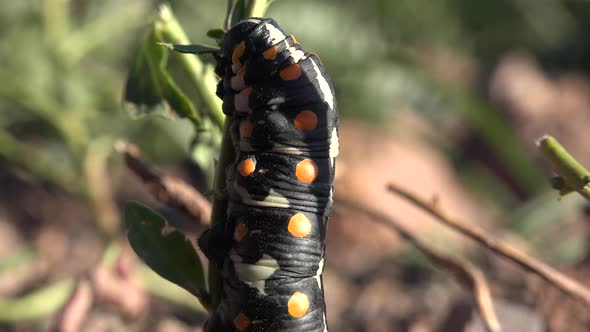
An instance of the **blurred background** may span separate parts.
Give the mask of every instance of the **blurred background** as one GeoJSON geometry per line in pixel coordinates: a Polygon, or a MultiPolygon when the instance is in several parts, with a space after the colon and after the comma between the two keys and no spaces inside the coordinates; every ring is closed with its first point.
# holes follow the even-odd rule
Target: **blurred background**
{"type": "MultiPolygon", "coordinates": [[[[439,207],[452,216],[488,229],[490,233],[584,281],[590,280],[588,204],[575,194],[560,199],[548,183],[551,173],[536,150],[535,141],[545,133],[557,137],[585,166],[590,166],[587,127],[590,123],[590,44],[585,41],[590,31],[590,2],[567,0],[505,0],[487,1],[453,0],[348,0],[298,1],[282,0],[273,2],[266,15],[275,18],[286,32],[295,34],[306,50],[319,54],[335,84],[341,116],[341,154],[337,163],[336,198],[353,200],[398,220],[443,252],[473,261],[486,272],[504,331],[590,331],[590,319],[579,306],[543,282],[433,222],[428,216],[384,190],[391,181],[427,199],[436,197],[439,207]]],[[[128,68],[158,1],[24,0],[0,2],[0,331],[48,331],[78,281],[90,278],[124,290],[134,304],[120,303],[115,299],[95,300],[82,326],[84,331],[200,331],[207,315],[189,294],[164,282],[137,261],[125,246],[120,211],[126,200],[140,200],[175,220],[183,218],[151,197],[145,186],[128,171],[113,146],[120,138],[138,145],[149,162],[206,192],[217,141],[211,139],[204,148],[189,121],[154,117],[136,118],[121,109],[128,68]]],[[[365,216],[337,203],[329,227],[325,281],[329,323],[332,331],[482,331],[470,297],[446,272],[434,267],[418,251],[365,216]]],[[[214,44],[205,31],[222,27],[226,2],[214,0],[168,2],[192,41],[214,44]]],[[[181,85],[190,86],[174,61],[169,66],[181,85]]],[[[195,238],[201,230],[184,220],[185,230],[195,238]]]]}

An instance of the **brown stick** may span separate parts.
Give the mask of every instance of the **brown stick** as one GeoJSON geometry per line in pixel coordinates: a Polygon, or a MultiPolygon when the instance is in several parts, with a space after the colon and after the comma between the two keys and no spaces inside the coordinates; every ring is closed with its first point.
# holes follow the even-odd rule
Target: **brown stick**
{"type": "Polygon", "coordinates": [[[118,152],[124,155],[128,168],[141,178],[152,193],[158,200],[164,203],[178,208],[201,225],[208,226],[210,222],[211,214],[211,203],[202,195],[191,186],[183,181],[164,174],[154,167],[150,165],[142,159],[140,151],[135,145],[125,142],[118,142],[115,147],[118,152]]]}
{"type": "Polygon", "coordinates": [[[409,201],[418,207],[429,213],[444,224],[474,240],[496,253],[514,262],[526,270],[539,276],[573,298],[578,300],[590,307],[590,290],[579,282],[561,273],[555,269],[532,257],[524,253],[519,251],[508,245],[493,238],[483,230],[473,225],[449,218],[435,206],[419,198],[413,194],[393,184],[388,184],[387,189],[391,192],[396,194],[409,201]]]}
{"type": "Polygon", "coordinates": [[[391,218],[379,212],[342,198],[336,198],[335,202],[338,207],[346,206],[362,213],[368,216],[374,221],[383,225],[414,245],[419,250],[425,254],[433,264],[443,267],[453,274],[458,283],[470,291],[474,297],[479,311],[487,331],[490,332],[500,332],[501,328],[495,313],[489,288],[484,275],[478,268],[469,262],[459,260],[439,252],[416,237],[413,233],[409,231],[398,222],[391,218]]]}

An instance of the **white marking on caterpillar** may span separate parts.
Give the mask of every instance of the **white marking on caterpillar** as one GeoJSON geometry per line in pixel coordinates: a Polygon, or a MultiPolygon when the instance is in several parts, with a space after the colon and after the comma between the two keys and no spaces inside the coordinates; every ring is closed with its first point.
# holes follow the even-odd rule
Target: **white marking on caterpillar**
{"type": "Polygon", "coordinates": [[[250,113],[253,111],[252,110],[249,106],[249,95],[247,94],[247,90],[242,90],[242,91],[234,96],[234,103],[235,111],[238,112],[243,112],[250,113]]]}
{"type": "Polygon", "coordinates": [[[278,96],[271,99],[267,102],[267,105],[279,105],[284,103],[286,99],[282,96],[278,96]]]}
{"type": "Polygon", "coordinates": [[[254,264],[250,264],[242,263],[242,257],[237,254],[232,250],[230,253],[230,257],[233,263],[237,275],[240,281],[252,285],[258,289],[261,294],[266,295],[264,288],[267,279],[275,273],[280,267],[277,260],[266,254],[263,255],[261,259],[254,264]]]}
{"type": "Polygon", "coordinates": [[[289,47],[288,50],[290,52],[290,56],[294,61],[296,63],[303,59],[305,55],[305,53],[301,50],[299,50],[295,47],[289,47]]]}
{"type": "Polygon", "coordinates": [[[264,25],[270,36],[272,45],[276,45],[287,37],[276,27],[270,24],[266,23],[264,25]]]}
{"type": "Polygon", "coordinates": [[[324,97],[323,99],[327,102],[331,110],[335,109],[334,108],[334,97],[331,91],[330,86],[326,79],[325,78],[322,74],[318,66],[313,58],[310,58],[313,65],[314,70],[315,70],[320,89],[324,97]]]}
{"type": "Polygon", "coordinates": [[[284,196],[271,189],[268,195],[265,199],[261,201],[253,199],[249,192],[244,188],[240,186],[237,182],[234,182],[234,189],[242,203],[249,205],[268,207],[285,208],[289,208],[290,206],[289,200],[284,196]]]}
{"type": "MultiPolygon", "coordinates": [[[[338,132],[336,128],[333,128],[331,135],[330,142],[329,155],[331,158],[335,158],[339,153],[339,141],[338,132]]],[[[332,159],[332,167],[334,164],[334,159],[332,159]]]]}
{"type": "Polygon", "coordinates": [[[284,154],[295,155],[303,155],[305,151],[299,148],[287,146],[282,144],[275,143],[270,151],[284,154]]]}
{"type": "Polygon", "coordinates": [[[317,281],[319,289],[321,290],[322,289],[322,285],[321,276],[323,272],[324,266],[324,259],[322,258],[318,265],[318,269],[315,277],[317,281]]]}
{"type": "Polygon", "coordinates": [[[239,91],[243,90],[246,86],[244,79],[244,77],[239,75],[235,75],[231,77],[230,82],[231,88],[235,91],[239,91]]]}

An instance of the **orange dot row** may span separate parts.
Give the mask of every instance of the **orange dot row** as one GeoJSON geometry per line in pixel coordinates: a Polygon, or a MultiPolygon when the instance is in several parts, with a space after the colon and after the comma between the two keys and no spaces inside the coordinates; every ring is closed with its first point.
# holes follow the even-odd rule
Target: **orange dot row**
{"type": "MultiPolygon", "coordinates": [[[[295,292],[290,298],[288,302],[288,312],[292,317],[297,318],[304,316],[308,311],[310,305],[308,297],[303,293],[299,292],[295,292]]],[[[307,217],[301,213],[297,213],[291,217],[288,226],[288,230],[293,236],[301,238],[306,237],[311,231],[311,223],[307,217]]],[[[318,174],[318,168],[314,161],[310,159],[304,159],[296,165],[296,177],[303,182],[310,183],[314,181],[318,174]]],[[[303,111],[297,115],[294,121],[296,128],[304,130],[312,130],[316,128],[318,121],[317,116],[311,111],[303,111]]],[[[282,80],[294,80],[299,78],[302,74],[300,64],[294,64],[282,69],[279,73],[282,80]]],[[[256,166],[253,158],[247,158],[238,164],[238,170],[242,176],[248,176],[254,172],[256,166]]],[[[250,319],[243,313],[239,313],[234,319],[234,325],[240,331],[245,331],[250,324],[250,319]]],[[[247,120],[240,123],[239,129],[241,137],[245,138],[251,136],[253,128],[251,121],[247,120]]],[[[241,241],[248,233],[248,228],[244,223],[237,225],[234,234],[234,240],[241,241]]],[[[238,64],[240,58],[245,50],[245,43],[241,42],[236,48],[232,56],[232,64],[238,64]]],[[[276,58],[278,51],[277,46],[273,46],[263,52],[263,58],[271,60],[276,58]]],[[[293,42],[298,43],[294,36],[292,35],[293,42]]]]}
{"type": "MultiPolygon", "coordinates": [[[[305,183],[310,183],[314,181],[317,177],[319,172],[318,167],[315,162],[311,159],[306,158],[299,162],[296,166],[295,174],[298,180],[305,183]]],[[[241,175],[245,177],[249,176],[254,172],[256,167],[256,163],[253,157],[249,157],[241,161],[238,166],[238,170],[241,175]]]]}
{"type": "MultiPolygon", "coordinates": [[[[303,316],[308,312],[310,304],[308,297],[303,293],[299,292],[295,292],[290,298],[288,302],[288,311],[291,316],[295,318],[299,318],[303,316]]],[[[246,330],[250,324],[250,319],[243,313],[241,312],[234,318],[233,323],[237,330],[242,332],[246,330]]]]}
{"type": "MultiPolygon", "coordinates": [[[[236,65],[240,63],[240,59],[243,55],[245,51],[246,47],[245,41],[241,41],[234,49],[232,56],[232,64],[236,65]]],[[[268,60],[273,60],[277,58],[278,52],[278,46],[274,45],[263,51],[263,57],[268,60]]],[[[291,36],[295,44],[299,44],[299,43],[293,34],[291,36]]]]}
{"type": "MultiPolygon", "coordinates": [[[[232,64],[236,65],[240,62],[240,58],[244,53],[246,48],[245,41],[242,41],[235,47],[232,56],[232,64]]],[[[263,52],[263,57],[268,60],[275,60],[278,53],[278,48],[275,44],[263,52]]],[[[300,44],[297,40],[294,35],[291,35],[292,39],[295,44],[300,44]]]]}
{"type": "MultiPolygon", "coordinates": [[[[288,230],[290,234],[294,236],[299,238],[303,238],[307,236],[311,232],[312,226],[310,221],[305,215],[301,213],[297,213],[291,217],[288,226],[288,230]]],[[[246,224],[240,223],[235,227],[234,234],[234,240],[239,242],[245,238],[248,234],[249,230],[246,224]]]]}
{"type": "MultiPolygon", "coordinates": [[[[317,115],[313,111],[305,110],[297,114],[293,122],[295,127],[301,130],[305,131],[309,131],[314,130],[317,126],[319,121],[317,115]]],[[[251,137],[254,127],[253,123],[249,120],[245,120],[240,122],[239,129],[240,138],[243,139],[251,137]]]]}

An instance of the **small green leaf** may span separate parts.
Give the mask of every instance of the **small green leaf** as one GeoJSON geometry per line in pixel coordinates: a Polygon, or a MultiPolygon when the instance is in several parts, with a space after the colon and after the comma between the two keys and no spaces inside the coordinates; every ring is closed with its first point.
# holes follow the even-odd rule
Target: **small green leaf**
{"type": "Polygon", "coordinates": [[[212,29],[208,31],[207,31],[206,35],[211,38],[216,40],[220,40],[224,38],[225,32],[223,29],[212,29]]]}
{"type": "Polygon", "coordinates": [[[152,25],[151,30],[147,33],[140,47],[132,64],[125,88],[124,107],[131,115],[137,117],[149,114],[160,115],[171,119],[175,115],[188,118],[196,124],[200,126],[200,119],[191,100],[180,90],[166,69],[167,59],[167,53],[165,49],[157,44],[163,40],[152,25]]]}
{"type": "Polygon", "coordinates": [[[193,44],[185,45],[166,43],[157,43],[160,45],[181,53],[199,54],[208,53],[216,53],[221,52],[219,48],[198,44],[193,44]]]}
{"type": "Polygon", "coordinates": [[[202,264],[190,240],[183,234],[168,224],[165,219],[154,211],[136,202],[128,202],[125,209],[125,221],[128,228],[127,237],[134,250],[143,261],[161,276],[185,289],[203,301],[207,295],[202,264]]]}

